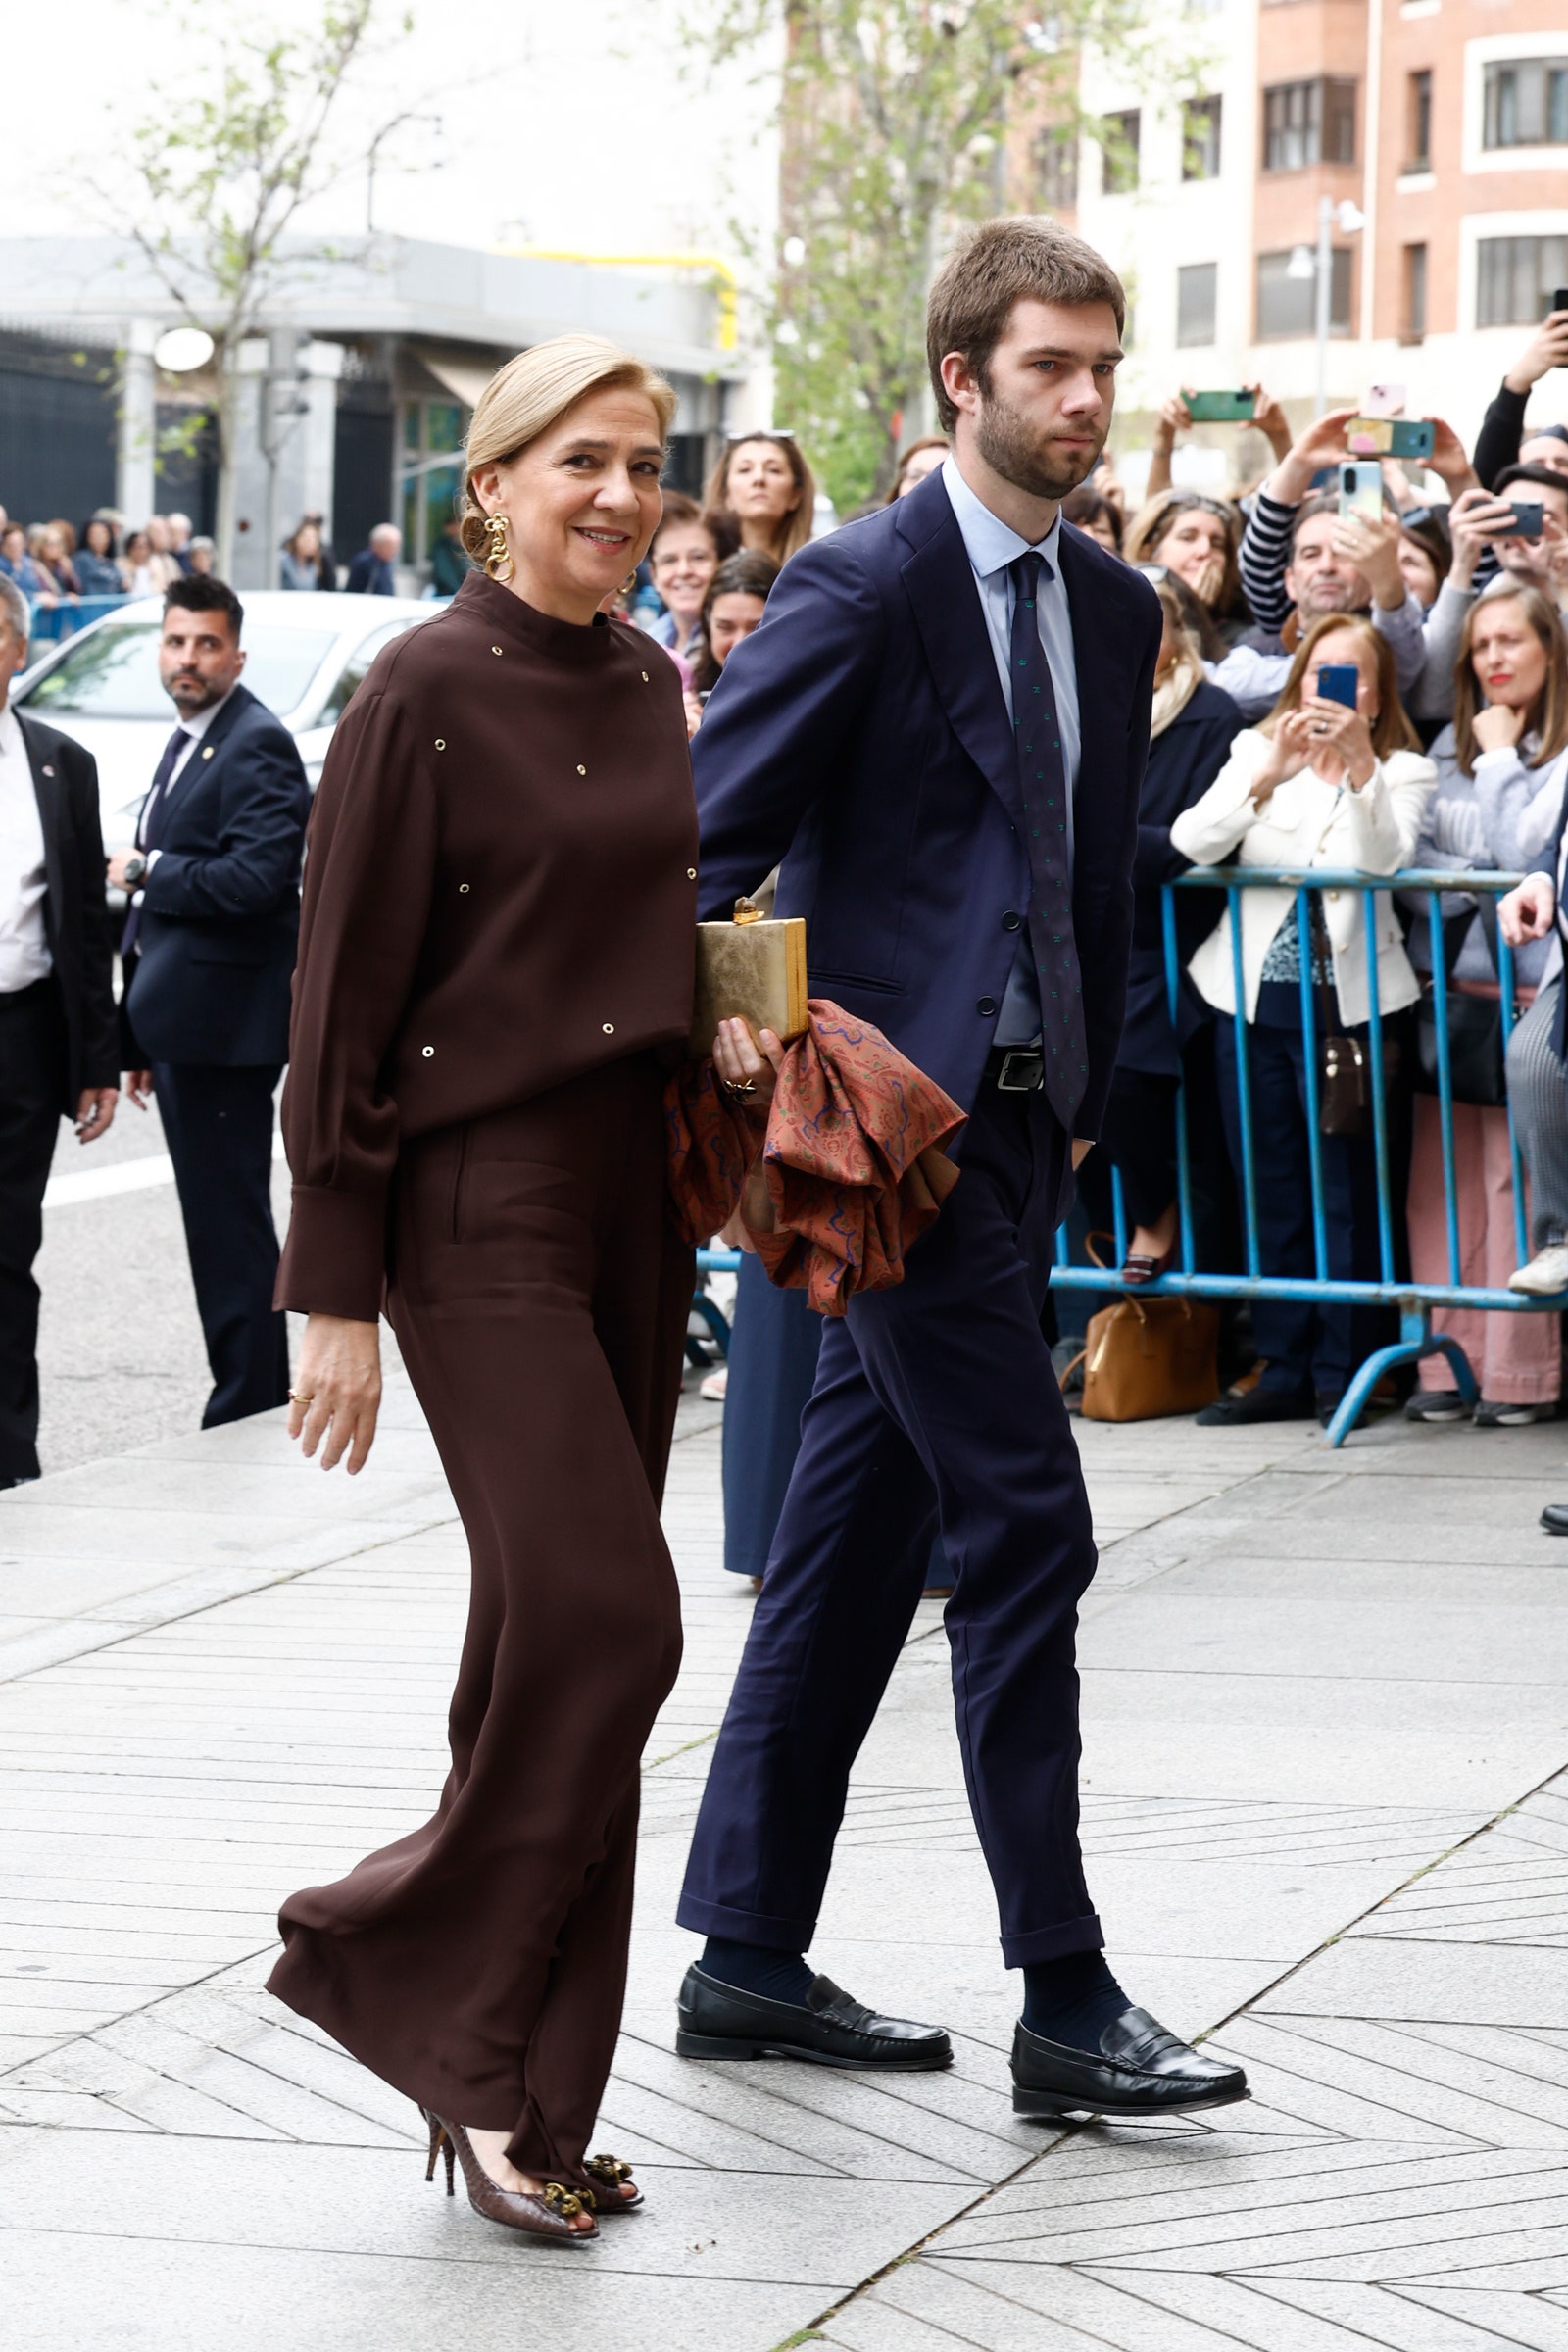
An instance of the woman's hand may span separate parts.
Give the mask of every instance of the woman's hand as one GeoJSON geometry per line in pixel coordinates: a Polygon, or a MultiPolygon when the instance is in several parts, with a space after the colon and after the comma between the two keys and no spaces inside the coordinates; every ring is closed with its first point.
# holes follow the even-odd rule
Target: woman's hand
{"type": "Polygon", "coordinates": [[[769,1106],[786,1050],[775,1033],[765,1028],[760,1032],[760,1043],[754,1043],[747,1022],[739,1017],[722,1020],[715,1035],[712,1056],[716,1076],[732,1096],[740,1097],[744,1107],[764,1110],[769,1106]]]}
{"type": "Polygon", "coordinates": [[[694,737],[700,726],[702,720],[704,708],[695,691],[686,691],[683,695],[683,705],[689,740],[694,737]]]}
{"type": "Polygon", "coordinates": [[[1258,809],[1266,805],[1276,788],[1306,765],[1310,751],[1300,710],[1293,710],[1283,715],[1267,739],[1268,749],[1266,757],[1250,785],[1250,796],[1258,809]]]}
{"type": "Polygon", "coordinates": [[[1518,744],[1525,730],[1526,710],[1499,704],[1486,706],[1475,713],[1473,731],[1477,743],[1484,752],[1512,748],[1518,744]]]}
{"type": "Polygon", "coordinates": [[[1326,781],[1338,781],[1333,771],[1338,764],[1351,789],[1359,791],[1370,781],[1378,763],[1367,720],[1360,710],[1334,700],[1303,694],[1298,714],[1314,771],[1326,781]]]}
{"type": "Polygon", "coordinates": [[[1470,488],[1479,488],[1479,480],[1465,446],[1453,428],[1442,417],[1431,418],[1434,428],[1434,450],[1426,463],[1429,470],[1438,476],[1448,490],[1452,502],[1470,488]]]}
{"type": "Polygon", "coordinates": [[[290,1438],[303,1438],[303,1453],[310,1459],[324,1441],[320,1466],[329,1471],[347,1454],[350,1476],[364,1467],[373,1441],[382,1391],[377,1323],[314,1313],[308,1318],[290,1403],[288,1426],[290,1438]]]}
{"type": "Polygon", "coordinates": [[[1555,889],[1549,876],[1539,872],[1528,877],[1500,900],[1497,910],[1500,933],[1511,947],[1517,948],[1544,937],[1551,928],[1556,910],[1555,889]]]}
{"type": "Polygon", "coordinates": [[[1161,405],[1153,432],[1153,447],[1156,453],[1169,457],[1179,433],[1191,430],[1192,420],[1184,396],[1177,394],[1166,399],[1161,405]]]}
{"type": "Polygon", "coordinates": [[[1242,386],[1253,394],[1254,405],[1251,422],[1270,442],[1277,463],[1282,462],[1289,453],[1293,438],[1290,423],[1279,401],[1259,383],[1242,386]]]}

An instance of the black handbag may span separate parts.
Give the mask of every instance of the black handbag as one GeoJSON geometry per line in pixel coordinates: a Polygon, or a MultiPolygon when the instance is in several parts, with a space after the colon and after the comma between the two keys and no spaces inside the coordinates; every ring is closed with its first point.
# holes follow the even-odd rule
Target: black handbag
{"type": "MultiPolygon", "coordinates": [[[[1339,1016],[1337,993],[1331,982],[1313,985],[1319,1012],[1318,1053],[1318,1127],[1321,1134],[1348,1137],[1370,1137],[1374,1130],[1371,1052],[1368,1038],[1345,1034],[1336,1026],[1339,1016]]],[[[1333,974],[1333,955],[1320,894],[1313,895],[1310,926],[1313,959],[1333,974]]],[[[1385,1034],[1382,1056],[1385,1093],[1395,1084],[1400,1061],[1397,1041],[1385,1034]]]]}
{"type": "MultiPolygon", "coordinates": [[[[1473,917],[1466,911],[1442,923],[1442,949],[1447,981],[1446,1019],[1452,1101],[1479,1106],[1500,1106],[1506,1099],[1501,998],[1472,996],[1453,986],[1453,973],[1473,917]]],[[[1435,999],[1429,982],[1420,1002],[1417,1019],[1417,1064],[1413,1083],[1418,1091],[1432,1095],[1439,1094],[1438,1033],[1435,999]]],[[[1477,906],[1494,971],[1499,970],[1496,905],[1491,893],[1480,898],[1477,906]]]]}

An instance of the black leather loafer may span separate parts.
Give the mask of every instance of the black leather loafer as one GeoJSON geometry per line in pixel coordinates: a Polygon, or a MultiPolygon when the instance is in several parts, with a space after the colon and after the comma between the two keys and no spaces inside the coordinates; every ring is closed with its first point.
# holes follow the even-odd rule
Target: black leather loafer
{"type": "Polygon", "coordinates": [[[1098,2056],[1045,2039],[1018,2022],[1012,2053],[1013,2112],[1024,2117],[1057,2118],[1074,2112],[1115,2116],[1148,2116],[1228,2104],[1250,2097],[1244,2070],[1198,2052],[1171,2034],[1141,2008],[1130,2007],[1102,2031],[1098,2056]]]}
{"type": "Polygon", "coordinates": [[[676,2052],[684,2057],[709,2060],[797,2059],[849,2071],[925,2071],[949,2067],[953,2053],[948,2034],[940,2029],[878,2015],[850,1997],[823,1976],[814,1977],[806,2005],[779,2002],[717,1982],[694,1964],[689,1968],[679,1995],[676,2052]]]}

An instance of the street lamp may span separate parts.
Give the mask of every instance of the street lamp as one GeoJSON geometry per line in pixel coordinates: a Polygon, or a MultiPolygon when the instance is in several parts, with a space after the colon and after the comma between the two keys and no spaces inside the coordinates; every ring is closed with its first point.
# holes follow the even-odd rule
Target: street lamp
{"type": "Polygon", "coordinates": [[[1328,345],[1331,321],[1334,228],[1349,236],[1364,227],[1365,215],[1351,199],[1336,200],[1326,194],[1319,198],[1316,252],[1302,243],[1293,248],[1285,274],[1293,280],[1315,279],[1316,386],[1314,416],[1321,416],[1327,409],[1328,345]]]}

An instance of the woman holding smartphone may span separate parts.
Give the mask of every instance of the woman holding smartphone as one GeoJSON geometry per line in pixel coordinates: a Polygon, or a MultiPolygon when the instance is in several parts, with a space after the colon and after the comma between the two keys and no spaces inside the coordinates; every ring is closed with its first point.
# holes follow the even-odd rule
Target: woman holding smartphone
{"type": "MultiPolygon", "coordinates": [[[[1171,823],[1170,846],[1197,865],[1231,863],[1301,870],[1315,866],[1391,873],[1409,861],[1436,775],[1398,700],[1391,646],[1363,615],[1326,615],[1305,635],[1272,713],[1237,737],[1228,762],[1202,799],[1171,823]]],[[[1264,1275],[1309,1277],[1315,1273],[1299,937],[1294,891],[1259,886],[1241,892],[1245,1029],[1240,1047],[1234,1018],[1215,1024],[1219,1082],[1228,1145],[1240,1182],[1243,1170],[1239,1054],[1248,1054],[1259,1264],[1264,1275]]],[[[1364,1353],[1357,1309],[1284,1299],[1257,1299],[1252,1322],[1263,1368],[1255,1388],[1221,1399],[1199,1417],[1212,1426],[1332,1415],[1364,1353]]],[[[1319,1054],[1325,1030],[1365,1036],[1371,995],[1361,893],[1316,893],[1309,950],[1319,1054]]],[[[1378,1222],[1374,1150],[1370,1136],[1319,1136],[1329,1277],[1376,1280],[1378,1222]]],[[[1385,1018],[1413,1004],[1420,993],[1390,901],[1383,893],[1374,901],[1378,1001],[1385,1018]]],[[[1188,965],[1199,994],[1219,1013],[1236,1013],[1231,921],[1228,910],[1188,965]]]]}
{"type": "MultiPolygon", "coordinates": [[[[1453,681],[1453,721],[1431,746],[1439,783],[1428,807],[1414,861],[1422,866],[1531,871],[1541,863],[1558,830],[1568,779],[1568,641],[1554,605],[1534,586],[1499,576],[1470,609],[1464,623],[1453,681]]],[[[1559,1249],[1568,1228],[1568,1206],[1552,1177],[1560,1152],[1530,1148],[1544,1129],[1554,1137],[1563,1125],[1563,1068],[1552,1047],[1560,976],[1538,1004],[1550,944],[1544,940],[1520,946],[1513,960],[1517,997],[1527,1010],[1509,1050],[1509,1087],[1531,1174],[1537,1250],[1559,1249]]],[[[1519,1425],[1552,1417],[1560,1390],[1560,1332],[1556,1315],[1439,1310],[1433,1324],[1459,1340],[1477,1372],[1483,1393],[1473,1414],[1478,1427],[1519,1425]]],[[[1516,1271],[1514,1194],[1506,1109],[1501,1104],[1454,1101],[1452,1110],[1461,1281],[1497,1288],[1516,1271]]],[[[1444,898],[1444,939],[1431,939],[1427,897],[1420,894],[1408,945],[1416,969],[1429,973],[1439,953],[1446,956],[1449,995],[1496,1001],[1499,988],[1494,926],[1470,897],[1444,898]]],[[[1417,1097],[1408,1214],[1412,1275],[1426,1283],[1450,1280],[1437,1097],[1417,1097]]],[[[1405,1407],[1409,1418],[1440,1423],[1470,1417],[1445,1358],[1422,1359],[1419,1386],[1405,1407]]],[[[1542,1293],[1563,1288],[1555,1263],[1542,1293]]]]}

